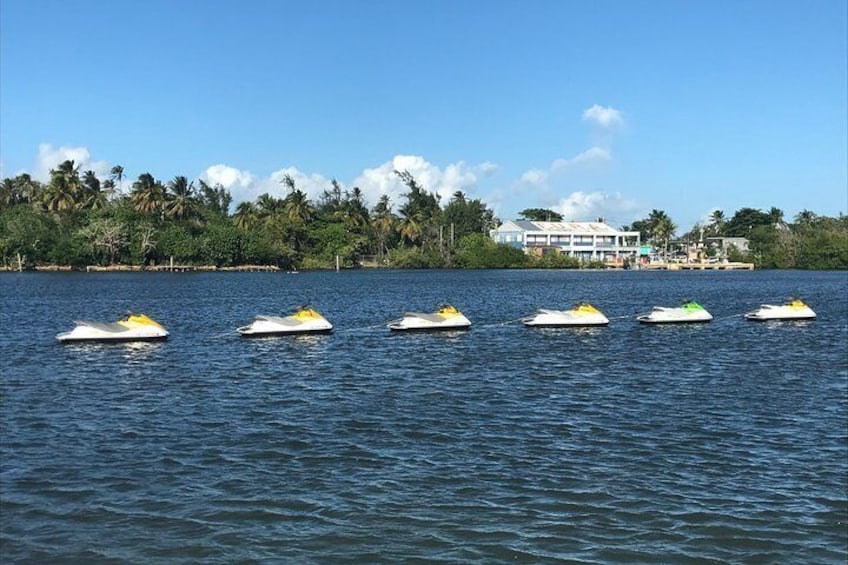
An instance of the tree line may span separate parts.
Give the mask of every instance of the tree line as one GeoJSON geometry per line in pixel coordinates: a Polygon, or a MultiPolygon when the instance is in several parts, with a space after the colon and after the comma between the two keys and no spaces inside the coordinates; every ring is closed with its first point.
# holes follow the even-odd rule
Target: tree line
{"type": "MultiPolygon", "coordinates": [[[[281,180],[285,197],[262,194],[255,201],[241,202],[231,214],[232,195],[224,187],[177,176],[165,183],[146,171],[130,182],[121,166],[115,166],[104,180],[67,160],[52,170],[45,184],[24,173],[0,182],[0,253],[4,266],[19,263],[25,267],[44,265],[164,265],[172,259],[178,264],[227,266],[272,264],[284,269],[332,268],[338,260],[343,267],[354,267],[367,257],[376,265],[403,268],[433,268],[438,267],[493,268],[524,267],[551,268],[602,267],[600,263],[585,264],[563,254],[528,255],[513,247],[494,243],[487,233],[500,223],[484,202],[458,191],[442,206],[439,195],[426,189],[407,171],[394,171],[407,189],[396,206],[385,194],[370,208],[359,188],[346,189],[333,179],[314,202],[288,174],[281,180]]],[[[776,207],[767,212],[743,207],[728,220],[722,211],[715,211],[707,225],[698,225],[680,238],[675,238],[677,226],[663,210],[653,210],[649,216],[621,229],[640,232],[643,240],[667,255],[682,241],[695,242],[707,237],[732,236],[749,238],[751,255],[732,259],[752,260],[761,268],[848,269],[848,217],[829,218],[804,210],[789,224],[776,207]]],[[[562,215],[550,210],[530,207],[519,214],[529,220],[562,221],[562,215]]]]}
{"type": "Polygon", "coordinates": [[[711,238],[744,238],[748,240],[748,253],[732,245],[726,251],[728,259],[732,261],[751,261],[759,268],[780,269],[848,269],[848,216],[841,214],[837,217],[822,216],[805,209],[794,217],[791,221],[787,221],[783,211],[773,206],[768,212],[744,206],[728,218],[722,210],[714,210],[707,222],[696,224],[693,228],[679,237],[675,237],[677,226],[664,211],[655,209],[645,218],[621,228],[628,231],[639,231],[643,242],[648,242],[667,255],[674,248],[700,246],[709,257],[715,255],[719,250],[710,243],[711,238]]]}
{"type": "Polygon", "coordinates": [[[385,194],[370,209],[359,188],[345,189],[334,179],[314,202],[289,175],[282,179],[285,197],[262,194],[255,201],[241,202],[231,214],[232,195],[224,187],[177,176],[167,183],[146,172],[130,182],[119,165],[112,168],[108,178],[101,179],[92,171],[83,171],[70,159],[50,171],[50,179],[44,184],[26,174],[4,179],[0,185],[0,253],[6,266],[20,261],[26,267],[41,265],[145,265],[166,264],[172,259],[180,265],[274,265],[284,269],[332,268],[338,260],[343,267],[357,266],[364,256],[377,265],[404,268],[459,267],[526,267],[534,263],[519,250],[496,244],[486,234],[498,224],[491,208],[458,190],[443,207],[439,195],[423,188],[408,171],[394,171],[408,190],[396,206],[385,194]]]}

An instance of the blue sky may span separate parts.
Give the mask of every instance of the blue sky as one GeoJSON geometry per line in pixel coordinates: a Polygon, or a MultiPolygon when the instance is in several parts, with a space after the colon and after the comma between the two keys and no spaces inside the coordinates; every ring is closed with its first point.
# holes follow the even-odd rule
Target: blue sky
{"type": "Polygon", "coordinates": [[[779,1],[713,1],[433,0],[235,1],[211,0],[1,0],[0,5],[0,163],[3,177],[26,171],[41,179],[64,157],[104,175],[112,165],[122,164],[130,181],[145,171],[166,181],[179,174],[225,184],[239,202],[265,192],[282,195],[281,176],[290,174],[314,197],[335,178],[347,187],[360,186],[373,206],[380,194],[389,193],[396,203],[403,190],[390,171],[404,167],[445,200],[457,189],[484,200],[505,220],[526,207],[549,207],[577,220],[603,216],[617,226],[645,216],[653,207],[667,211],[683,232],[718,207],[728,214],[743,206],[783,209],[789,219],[804,208],[829,216],[848,212],[848,4],[845,0],[779,1]]]}

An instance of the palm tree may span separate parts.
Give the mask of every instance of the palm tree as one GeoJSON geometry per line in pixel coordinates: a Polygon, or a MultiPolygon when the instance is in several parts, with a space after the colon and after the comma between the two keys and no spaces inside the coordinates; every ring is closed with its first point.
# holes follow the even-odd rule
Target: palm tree
{"type": "Polygon", "coordinates": [[[273,197],[267,193],[262,193],[257,199],[255,208],[258,218],[266,221],[280,213],[283,209],[283,201],[273,197]]]}
{"type": "Polygon", "coordinates": [[[312,218],[314,214],[314,208],[311,202],[305,193],[299,190],[295,190],[285,198],[285,210],[289,218],[304,223],[308,223],[312,218]]]}
{"type": "Polygon", "coordinates": [[[372,226],[378,255],[382,255],[388,251],[388,244],[390,236],[395,232],[395,227],[397,219],[392,212],[389,197],[383,194],[373,210],[373,217],[372,226]]]}
{"type": "Polygon", "coordinates": [[[327,217],[335,217],[342,213],[342,189],[340,183],[335,179],[331,179],[331,188],[323,190],[319,198],[316,209],[317,214],[327,217]]]}
{"type": "Polygon", "coordinates": [[[83,192],[80,203],[80,207],[84,209],[99,209],[104,207],[106,203],[106,194],[102,189],[101,183],[94,172],[90,170],[84,173],[82,182],[83,192]]]}
{"type": "Polygon", "coordinates": [[[83,189],[79,174],[79,167],[74,165],[74,160],[66,160],[55,169],[50,171],[50,179],[47,189],[42,195],[43,201],[48,211],[55,212],[69,211],[78,209],[81,205],[83,189]]]}
{"type": "Polygon", "coordinates": [[[178,220],[194,218],[199,216],[199,207],[195,191],[193,182],[189,182],[185,176],[176,176],[167,186],[169,191],[168,196],[168,200],[165,206],[165,211],[168,216],[178,220]]]}
{"type": "Polygon", "coordinates": [[[774,225],[779,228],[785,227],[784,218],[784,212],[780,209],[776,207],[771,207],[768,214],[774,225]]]}
{"type": "Polygon", "coordinates": [[[286,174],[282,182],[290,191],[284,200],[284,205],[285,211],[289,218],[304,223],[308,223],[314,215],[315,211],[314,207],[305,193],[296,187],[294,179],[289,175],[286,174]]]}
{"type": "Polygon", "coordinates": [[[234,225],[238,228],[242,230],[248,231],[255,227],[259,219],[259,215],[255,204],[251,202],[246,201],[240,203],[237,208],[234,217],[234,225]]]}
{"type": "Polygon", "coordinates": [[[798,213],[795,217],[795,223],[800,225],[807,226],[811,225],[818,219],[818,215],[811,211],[805,209],[798,213]]]}
{"type": "Polygon", "coordinates": [[[118,185],[118,193],[121,194],[122,192],[122,181],[124,177],[124,168],[120,165],[116,165],[111,168],[110,174],[110,178],[113,182],[117,181],[118,185]]]}
{"type": "Polygon", "coordinates": [[[165,190],[161,183],[148,173],[144,173],[139,176],[137,181],[133,183],[133,188],[131,196],[133,204],[138,211],[145,213],[153,213],[158,211],[162,211],[165,200],[165,190]]]}
{"type": "Polygon", "coordinates": [[[13,178],[7,178],[3,180],[2,197],[0,197],[0,204],[10,206],[18,204],[42,203],[43,186],[38,181],[34,181],[29,174],[23,173],[13,178]]]}
{"type": "Polygon", "coordinates": [[[358,231],[366,228],[369,222],[369,216],[368,209],[365,204],[362,192],[359,187],[354,187],[351,191],[346,193],[346,197],[343,209],[345,225],[352,231],[358,231]]]}
{"type": "Polygon", "coordinates": [[[668,215],[663,211],[653,209],[648,218],[650,229],[650,234],[654,242],[663,244],[664,255],[667,256],[669,241],[674,234],[677,228],[668,215]]]}
{"type": "Polygon", "coordinates": [[[225,218],[229,216],[229,209],[232,202],[232,194],[219,183],[213,187],[209,185],[201,179],[199,182],[199,197],[201,208],[212,214],[225,218]]]}
{"type": "Polygon", "coordinates": [[[410,211],[405,206],[400,209],[402,217],[398,226],[398,232],[401,237],[414,245],[421,239],[424,229],[423,224],[423,220],[420,215],[410,211]]]}
{"type": "Polygon", "coordinates": [[[675,224],[667,216],[658,222],[654,229],[654,234],[656,238],[664,244],[664,254],[667,258],[669,243],[674,234],[676,230],[675,224]]]}
{"type": "Polygon", "coordinates": [[[0,207],[5,207],[17,204],[18,197],[14,181],[10,178],[5,178],[0,185],[0,207]]]}
{"type": "Polygon", "coordinates": [[[26,173],[22,173],[13,179],[20,201],[27,203],[36,203],[40,201],[44,188],[41,183],[32,179],[30,175],[26,173]]]}
{"type": "Polygon", "coordinates": [[[717,236],[722,234],[724,229],[725,221],[725,216],[723,210],[716,209],[711,213],[710,220],[710,231],[712,234],[717,236]]]}

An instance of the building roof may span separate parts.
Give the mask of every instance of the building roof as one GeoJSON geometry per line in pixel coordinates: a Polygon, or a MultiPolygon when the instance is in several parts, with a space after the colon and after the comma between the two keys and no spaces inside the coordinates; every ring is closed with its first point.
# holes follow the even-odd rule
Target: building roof
{"type": "Polygon", "coordinates": [[[522,220],[509,220],[503,224],[505,231],[515,229],[511,226],[506,225],[511,224],[526,232],[567,233],[604,234],[639,233],[637,232],[623,232],[614,228],[603,222],[586,222],[572,221],[554,222],[522,220]]]}

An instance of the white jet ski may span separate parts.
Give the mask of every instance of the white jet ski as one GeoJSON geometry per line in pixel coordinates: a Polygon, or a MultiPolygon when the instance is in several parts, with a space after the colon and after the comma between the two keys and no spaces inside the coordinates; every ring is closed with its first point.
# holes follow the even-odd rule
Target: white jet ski
{"type": "Polygon", "coordinates": [[[609,319],[592,305],[587,303],[581,303],[567,311],[539,309],[534,315],[523,320],[524,325],[530,327],[574,327],[603,326],[609,324],[609,319]]]}
{"type": "Polygon", "coordinates": [[[167,339],[169,332],[161,325],[144,314],[128,314],[125,318],[113,323],[78,321],[76,327],[71,331],[58,334],[55,338],[62,343],[79,342],[119,342],[142,341],[154,341],[167,339]]]}
{"type": "Polygon", "coordinates": [[[769,305],[765,304],[761,305],[759,309],[745,314],[746,320],[759,321],[786,320],[811,320],[816,318],[816,313],[807,305],[801,300],[796,298],[783,305],[769,305]]]}
{"type": "Polygon", "coordinates": [[[443,305],[436,313],[419,313],[413,312],[405,313],[403,318],[392,322],[388,324],[388,328],[393,331],[415,331],[438,330],[462,330],[467,329],[471,326],[471,322],[456,308],[450,305],[443,305]]]}
{"type": "Polygon", "coordinates": [[[251,324],[237,328],[238,333],[245,337],[255,337],[312,333],[330,333],[333,328],[332,324],[313,308],[306,306],[298,308],[292,315],[283,317],[259,315],[251,324]]]}
{"type": "Polygon", "coordinates": [[[679,307],[664,307],[656,306],[649,314],[645,314],[637,317],[638,322],[649,324],[678,323],[697,323],[708,322],[712,320],[713,316],[697,302],[691,301],[686,301],[679,307]]]}

